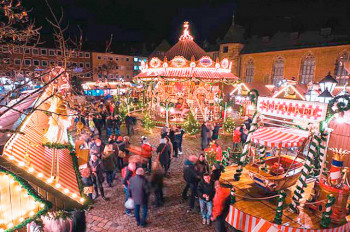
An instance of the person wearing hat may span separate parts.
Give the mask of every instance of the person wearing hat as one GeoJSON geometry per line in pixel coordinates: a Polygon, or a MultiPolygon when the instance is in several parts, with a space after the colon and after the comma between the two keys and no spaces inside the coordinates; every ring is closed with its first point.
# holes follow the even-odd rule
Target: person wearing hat
{"type": "Polygon", "coordinates": [[[109,187],[112,187],[112,185],[114,178],[113,174],[116,174],[114,173],[117,161],[115,154],[115,151],[113,147],[113,142],[111,141],[110,143],[106,145],[102,154],[102,158],[103,162],[104,170],[106,173],[106,177],[109,187]]]}
{"type": "Polygon", "coordinates": [[[169,168],[170,158],[170,149],[168,143],[167,145],[167,141],[165,138],[161,138],[163,139],[160,139],[160,143],[156,150],[157,154],[158,154],[157,159],[160,163],[164,170],[165,175],[166,175],[169,168]]]}
{"type": "Polygon", "coordinates": [[[138,226],[142,226],[142,227],[146,226],[147,222],[146,221],[148,209],[148,203],[149,187],[148,182],[144,175],[144,173],[145,173],[143,168],[138,168],[136,171],[136,176],[130,178],[129,185],[129,189],[130,197],[132,197],[134,201],[135,206],[134,207],[134,212],[136,221],[138,226]],[[140,210],[142,207],[142,216],[140,219],[140,210]]]}
{"type": "Polygon", "coordinates": [[[187,192],[189,188],[191,191],[189,206],[189,208],[187,211],[188,213],[193,211],[195,203],[195,198],[197,195],[197,189],[198,183],[201,178],[197,173],[195,169],[195,164],[198,160],[197,156],[191,155],[190,155],[188,159],[185,161],[184,166],[184,180],[186,181],[186,185],[183,191],[182,195],[183,199],[187,199],[187,192]]]}

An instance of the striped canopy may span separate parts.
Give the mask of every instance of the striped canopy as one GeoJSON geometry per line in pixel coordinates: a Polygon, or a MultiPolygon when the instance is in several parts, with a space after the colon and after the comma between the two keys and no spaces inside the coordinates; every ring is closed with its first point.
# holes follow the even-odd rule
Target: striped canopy
{"type": "Polygon", "coordinates": [[[308,132],[297,129],[284,128],[274,127],[264,127],[260,128],[252,134],[251,141],[254,143],[263,145],[269,147],[273,148],[275,147],[280,148],[285,147],[297,147],[301,146],[308,136],[308,132]]]}

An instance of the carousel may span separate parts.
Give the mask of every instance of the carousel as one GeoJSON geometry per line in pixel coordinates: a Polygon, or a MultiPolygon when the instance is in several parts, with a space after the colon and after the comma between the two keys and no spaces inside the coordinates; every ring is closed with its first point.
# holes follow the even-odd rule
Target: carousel
{"type": "Polygon", "coordinates": [[[170,50],[165,53],[164,57],[154,57],[147,63],[142,62],[141,67],[141,73],[135,77],[144,84],[147,90],[145,94],[146,102],[149,102],[149,110],[154,118],[165,120],[166,122],[181,123],[186,119],[190,111],[195,115],[199,121],[215,120],[221,120],[222,108],[219,103],[222,99],[223,85],[232,84],[236,82],[238,78],[231,72],[232,63],[228,59],[224,59],[220,62],[209,57],[204,50],[197,45],[190,34],[188,22],[185,22],[183,33],[180,37],[178,42],[170,50]]]}
{"type": "Polygon", "coordinates": [[[350,225],[347,221],[349,189],[347,178],[348,169],[343,167],[344,157],[350,152],[339,149],[332,149],[334,152],[330,168],[327,165],[327,148],[331,131],[328,125],[331,118],[345,107],[340,98],[329,106],[324,103],[279,98],[275,97],[257,97],[256,108],[246,142],[241,153],[236,158],[236,164],[227,167],[221,177],[220,181],[232,186],[231,195],[234,200],[226,220],[230,225],[241,231],[280,231],[285,232],[294,231],[319,232],[338,231],[349,231],[350,225]]]}

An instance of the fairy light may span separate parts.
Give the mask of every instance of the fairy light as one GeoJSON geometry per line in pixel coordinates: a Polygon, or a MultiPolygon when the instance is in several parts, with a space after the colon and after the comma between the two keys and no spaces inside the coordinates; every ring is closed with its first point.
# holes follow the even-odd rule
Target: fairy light
{"type": "Polygon", "coordinates": [[[25,166],[25,163],[22,161],[17,164],[21,167],[25,166]]]}
{"type": "Polygon", "coordinates": [[[62,185],[58,183],[54,186],[57,188],[60,188],[61,186],[62,185]]]}
{"type": "Polygon", "coordinates": [[[23,220],[25,219],[21,217],[19,220],[21,222],[25,221],[23,220]]]}
{"type": "Polygon", "coordinates": [[[32,210],[29,214],[29,216],[33,217],[35,214],[34,210],[33,212],[32,210]]]}
{"type": "Polygon", "coordinates": [[[40,178],[44,177],[43,176],[43,173],[39,173],[37,176],[40,178]]]}
{"type": "Polygon", "coordinates": [[[8,228],[11,228],[15,225],[13,223],[9,223],[8,226],[8,228]]]}
{"type": "Polygon", "coordinates": [[[9,159],[12,160],[16,159],[15,158],[14,156],[10,155],[9,154],[9,159]]]}
{"type": "Polygon", "coordinates": [[[22,189],[21,186],[16,186],[16,190],[19,191],[23,190],[22,189]]]}
{"type": "Polygon", "coordinates": [[[84,198],[80,198],[80,202],[83,203],[85,202],[85,199],[84,198]]]}
{"type": "Polygon", "coordinates": [[[70,192],[69,191],[66,187],[66,189],[64,189],[64,193],[66,194],[70,192]]]}
{"type": "Polygon", "coordinates": [[[29,196],[26,192],[24,195],[25,198],[28,198],[29,196]]]}
{"type": "Polygon", "coordinates": [[[53,178],[52,177],[48,179],[47,178],[47,183],[51,184],[53,182],[53,178]]]}
{"type": "Polygon", "coordinates": [[[44,208],[45,206],[42,202],[40,205],[41,208],[44,208]]]}
{"type": "Polygon", "coordinates": [[[34,168],[32,167],[31,166],[28,170],[29,174],[30,173],[34,172],[34,168]]]}
{"type": "Polygon", "coordinates": [[[77,196],[77,194],[75,192],[73,195],[72,193],[72,198],[76,198],[77,196]]]}

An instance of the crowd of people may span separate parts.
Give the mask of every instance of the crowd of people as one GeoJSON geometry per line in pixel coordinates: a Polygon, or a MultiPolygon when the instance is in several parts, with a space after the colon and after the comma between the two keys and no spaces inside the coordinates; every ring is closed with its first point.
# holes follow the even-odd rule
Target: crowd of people
{"type": "MultiPolygon", "coordinates": [[[[163,192],[164,184],[164,179],[170,176],[170,167],[173,159],[182,156],[183,152],[182,147],[183,138],[185,131],[179,126],[165,127],[161,129],[160,141],[158,146],[151,145],[146,137],[142,136],[140,143],[136,145],[130,144],[130,138],[135,132],[134,128],[137,120],[132,114],[126,114],[124,121],[118,111],[117,104],[112,101],[100,102],[87,108],[90,110],[82,109],[81,117],[75,122],[84,126],[78,139],[79,148],[89,150],[88,163],[80,166],[80,170],[85,194],[93,201],[101,196],[104,201],[110,200],[105,196],[104,185],[105,180],[110,189],[119,177],[116,173],[121,173],[121,182],[124,192],[125,215],[134,216],[138,226],[147,226],[147,216],[150,198],[153,194],[155,207],[162,207],[165,201],[163,192]],[[128,133],[122,137],[120,127],[124,123],[128,133]]],[[[204,225],[209,225],[214,221],[216,231],[225,231],[225,225],[224,221],[228,212],[230,190],[220,184],[219,180],[223,168],[221,164],[222,155],[216,156],[216,161],[210,166],[204,153],[197,156],[191,155],[184,161],[184,176],[185,186],[182,193],[183,202],[189,200],[187,213],[194,213],[198,204],[204,225]]],[[[204,123],[202,127],[202,150],[206,149],[212,141],[217,144],[220,126],[216,124],[204,123]]]]}

